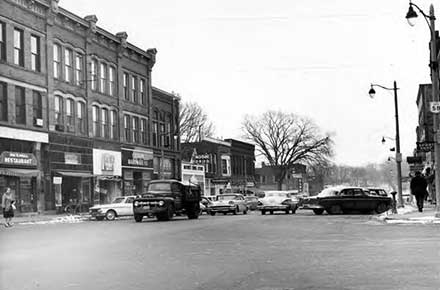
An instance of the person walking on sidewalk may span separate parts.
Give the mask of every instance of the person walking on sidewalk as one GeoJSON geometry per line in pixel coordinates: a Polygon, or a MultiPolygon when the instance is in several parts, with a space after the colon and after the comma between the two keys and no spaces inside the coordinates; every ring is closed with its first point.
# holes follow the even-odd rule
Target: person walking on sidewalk
{"type": "Polygon", "coordinates": [[[14,206],[15,201],[12,194],[11,190],[8,186],[2,196],[2,203],[3,215],[5,219],[5,227],[11,227],[12,225],[11,221],[14,216],[14,214],[15,204],[14,206]]]}
{"type": "Polygon", "coordinates": [[[412,179],[410,183],[411,194],[415,196],[417,203],[417,205],[419,212],[423,212],[423,208],[424,200],[428,193],[427,190],[427,183],[426,179],[422,176],[420,171],[416,171],[415,175],[412,179]]]}

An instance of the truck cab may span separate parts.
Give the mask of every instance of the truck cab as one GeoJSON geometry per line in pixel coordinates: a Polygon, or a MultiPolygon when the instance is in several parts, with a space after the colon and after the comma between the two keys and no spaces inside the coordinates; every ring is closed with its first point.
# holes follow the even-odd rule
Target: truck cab
{"type": "Polygon", "coordinates": [[[186,185],[177,180],[169,179],[171,180],[157,180],[151,181],[148,185],[146,193],[136,198],[133,202],[133,208],[134,218],[136,222],[141,222],[144,216],[156,216],[157,220],[166,221],[172,219],[175,214],[186,214],[189,219],[197,219],[199,215],[200,210],[201,190],[199,185],[186,185]]]}

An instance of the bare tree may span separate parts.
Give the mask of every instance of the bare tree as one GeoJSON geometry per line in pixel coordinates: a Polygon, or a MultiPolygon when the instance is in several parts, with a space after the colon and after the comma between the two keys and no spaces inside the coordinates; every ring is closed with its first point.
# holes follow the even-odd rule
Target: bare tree
{"type": "Polygon", "coordinates": [[[181,141],[182,143],[195,142],[203,139],[203,137],[211,137],[214,133],[214,126],[212,122],[208,118],[207,114],[203,110],[200,105],[194,102],[186,102],[181,105],[180,112],[180,123],[181,141]]]}
{"type": "Polygon", "coordinates": [[[243,122],[243,129],[245,138],[256,144],[256,151],[265,158],[270,165],[275,169],[276,178],[278,185],[278,189],[282,189],[282,184],[287,175],[295,163],[301,163],[310,165],[324,162],[327,159],[332,155],[332,147],[333,143],[328,135],[324,136],[316,125],[310,119],[298,116],[291,113],[285,113],[278,111],[269,111],[259,116],[246,116],[243,122]]]}

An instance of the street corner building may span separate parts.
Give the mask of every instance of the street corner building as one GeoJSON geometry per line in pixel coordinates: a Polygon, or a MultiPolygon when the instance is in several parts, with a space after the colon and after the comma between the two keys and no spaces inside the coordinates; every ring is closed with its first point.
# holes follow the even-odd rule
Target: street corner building
{"type": "Polygon", "coordinates": [[[113,34],[97,26],[98,19],[94,14],[82,18],[59,6],[59,0],[5,0],[0,3],[0,191],[9,186],[15,195],[18,212],[26,212],[62,210],[68,204],[79,205],[81,210],[86,211],[92,204],[109,202],[116,196],[142,193],[150,180],[160,178],[180,178],[179,107],[180,97],[152,86],[152,70],[156,62],[156,49],[141,49],[128,42],[128,34],[124,32],[113,34]]]}

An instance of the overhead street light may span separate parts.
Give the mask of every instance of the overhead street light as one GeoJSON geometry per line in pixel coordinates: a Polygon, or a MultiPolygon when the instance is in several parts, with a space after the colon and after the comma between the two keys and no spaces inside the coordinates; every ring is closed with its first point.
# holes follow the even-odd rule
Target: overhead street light
{"type": "MultiPolygon", "coordinates": [[[[412,8],[416,8],[423,16],[429,27],[431,39],[430,40],[430,63],[429,63],[431,74],[433,102],[439,103],[439,73],[438,68],[437,43],[437,34],[435,28],[435,23],[434,6],[431,4],[429,8],[429,15],[423,12],[423,10],[410,1],[409,3],[409,7],[406,18],[411,26],[414,26],[417,15],[416,11],[412,8]]],[[[435,139],[434,148],[435,176],[436,206],[435,216],[440,218],[440,145],[439,118],[438,113],[433,113],[434,141],[435,139]]]]}
{"type": "MultiPolygon", "coordinates": [[[[374,87],[378,87],[386,90],[390,90],[394,91],[394,97],[395,117],[396,135],[395,142],[396,146],[395,147],[396,153],[395,157],[397,170],[397,186],[398,192],[397,190],[398,200],[398,207],[403,207],[404,205],[402,194],[402,179],[401,168],[402,156],[400,152],[400,139],[399,126],[398,105],[397,90],[398,90],[396,81],[395,80],[393,88],[389,88],[376,84],[371,84],[371,87],[369,91],[370,98],[374,98],[376,91],[375,93],[374,87]]],[[[394,139],[388,137],[382,136],[382,143],[385,143],[385,138],[394,139]]]]}

